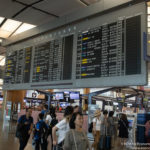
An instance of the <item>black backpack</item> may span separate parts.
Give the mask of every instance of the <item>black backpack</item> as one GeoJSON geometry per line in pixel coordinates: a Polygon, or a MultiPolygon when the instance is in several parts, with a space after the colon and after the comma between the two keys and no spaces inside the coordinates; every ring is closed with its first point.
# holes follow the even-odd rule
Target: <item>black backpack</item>
{"type": "Polygon", "coordinates": [[[92,133],[93,127],[93,122],[91,122],[89,126],[88,131],[90,133],[92,133]]]}
{"type": "Polygon", "coordinates": [[[41,140],[45,141],[46,139],[47,141],[48,135],[48,130],[47,126],[45,122],[41,122],[40,129],[39,133],[40,131],[40,136],[41,140]]]}
{"type": "Polygon", "coordinates": [[[52,134],[52,129],[58,122],[59,121],[55,118],[53,118],[50,124],[49,129],[49,134],[52,134]]]}

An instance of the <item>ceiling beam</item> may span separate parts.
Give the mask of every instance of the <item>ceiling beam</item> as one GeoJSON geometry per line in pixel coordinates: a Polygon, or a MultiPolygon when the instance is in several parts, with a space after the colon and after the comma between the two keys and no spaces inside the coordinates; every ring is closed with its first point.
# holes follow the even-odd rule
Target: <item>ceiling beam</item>
{"type": "Polygon", "coordinates": [[[29,4],[24,3],[17,0],[12,0],[12,1],[20,4],[24,6],[26,6],[18,12],[11,17],[14,18],[24,11],[28,8],[31,8],[41,12],[48,15],[52,16],[56,18],[59,18],[59,16],[52,13],[50,13],[48,12],[33,6],[34,5],[43,1],[45,0],[39,0],[33,3],[29,4]]]}

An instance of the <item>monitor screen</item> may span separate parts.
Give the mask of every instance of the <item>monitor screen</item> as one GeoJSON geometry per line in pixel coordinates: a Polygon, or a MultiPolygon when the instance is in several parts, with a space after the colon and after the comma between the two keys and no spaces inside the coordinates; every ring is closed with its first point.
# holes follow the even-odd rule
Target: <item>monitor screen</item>
{"type": "Polygon", "coordinates": [[[60,102],[60,106],[63,108],[65,108],[71,104],[64,102],[60,102]]]}
{"type": "Polygon", "coordinates": [[[129,127],[133,127],[133,120],[128,120],[129,124],[129,127]]]}
{"type": "Polygon", "coordinates": [[[56,100],[60,100],[64,99],[64,93],[62,92],[59,92],[55,93],[55,98],[56,100]]]}
{"type": "Polygon", "coordinates": [[[73,99],[78,100],[80,99],[80,92],[71,92],[69,93],[70,99],[75,100],[73,99]]]}
{"type": "Polygon", "coordinates": [[[64,95],[65,93],[66,95],[69,94],[69,91],[64,91],[64,95]]]}

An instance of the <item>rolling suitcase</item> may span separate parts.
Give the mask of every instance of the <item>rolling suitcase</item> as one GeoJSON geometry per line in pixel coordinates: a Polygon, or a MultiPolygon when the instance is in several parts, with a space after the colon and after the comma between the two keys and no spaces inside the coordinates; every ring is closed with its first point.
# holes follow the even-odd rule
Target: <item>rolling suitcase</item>
{"type": "Polygon", "coordinates": [[[100,137],[99,146],[99,150],[105,150],[105,142],[106,136],[101,135],[103,136],[100,137]]]}
{"type": "Polygon", "coordinates": [[[105,146],[106,150],[111,150],[111,136],[108,135],[104,138],[106,138],[105,141],[105,146]]]}
{"type": "Polygon", "coordinates": [[[107,130],[107,126],[105,129],[105,135],[103,135],[100,137],[99,146],[99,150],[111,150],[111,136],[109,136],[107,130]]]}

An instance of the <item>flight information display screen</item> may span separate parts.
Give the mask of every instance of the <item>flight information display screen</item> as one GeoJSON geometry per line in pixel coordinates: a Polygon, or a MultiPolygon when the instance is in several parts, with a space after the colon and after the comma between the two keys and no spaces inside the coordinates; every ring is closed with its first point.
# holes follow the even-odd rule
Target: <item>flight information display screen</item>
{"type": "Polygon", "coordinates": [[[31,62],[32,58],[32,47],[27,47],[29,48],[22,49],[17,51],[17,50],[7,54],[6,60],[5,75],[4,80],[4,84],[11,84],[9,83],[14,84],[25,83],[29,83],[30,81],[31,62]]]}
{"type": "Polygon", "coordinates": [[[78,34],[77,49],[77,54],[76,75],[76,79],[90,78],[99,77],[108,77],[128,75],[135,74],[140,74],[141,72],[141,54],[140,50],[141,30],[140,23],[141,25],[141,20],[140,16],[136,16],[125,20],[123,19],[117,21],[112,23],[103,25],[99,27],[88,30],[78,34]]]}
{"type": "MultiPolygon", "coordinates": [[[[145,4],[140,4],[116,10],[112,10],[112,12],[100,15],[99,14],[90,16],[90,20],[87,15],[87,20],[82,20],[62,26],[53,30],[48,30],[48,31],[18,42],[8,45],[7,49],[4,82],[3,88],[9,90],[18,89],[54,89],[93,88],[121,86],[128,86],[147,85],[147,65],[144,59],[146,49],[147,51],[145,36],[147,31],[146,26],[147,25],[145,12],[146,8],[145,4]]],[[[79,95],[71,94],[72,99],[79,99],[79,95]]]]}
{"type": "Polygon", "coordinates": [[[48,42],[35,46],[34,64],[33,71],[33,76],[32,80],[33,82],[52,81],[67,80],[71,79],[72,67],[72,61],[73,43],[73,35],[72,35],[70,36],[69,36],[58,39],[48,42]]]}

